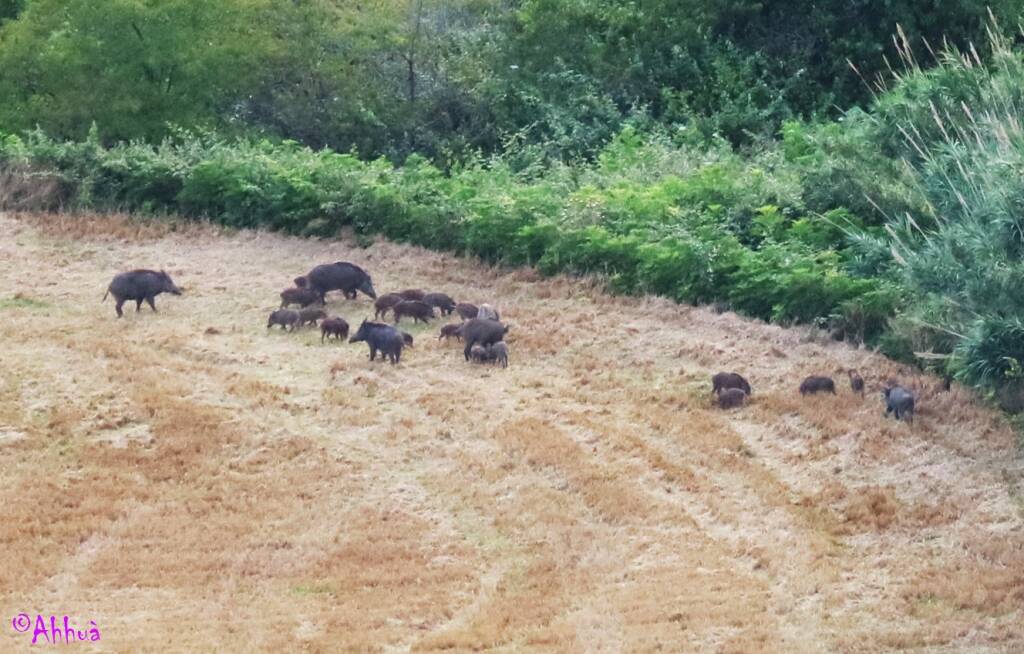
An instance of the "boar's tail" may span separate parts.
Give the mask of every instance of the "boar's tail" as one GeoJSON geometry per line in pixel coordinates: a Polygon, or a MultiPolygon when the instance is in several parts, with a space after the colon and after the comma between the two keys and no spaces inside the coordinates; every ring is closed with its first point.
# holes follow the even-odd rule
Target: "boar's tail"
{"type": "Polygon", "coordinates": [[[109,289],[105,292],[105,293],[101,302],[105,302],[110,292],[109,289]]]}

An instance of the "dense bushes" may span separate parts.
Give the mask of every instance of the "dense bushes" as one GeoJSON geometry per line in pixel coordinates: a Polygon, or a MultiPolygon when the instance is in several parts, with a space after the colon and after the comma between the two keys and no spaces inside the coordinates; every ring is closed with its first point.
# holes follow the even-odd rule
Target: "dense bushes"
{"type": "Polygon", "coordinates": [[[424,159],[413,157],[398,169],[383,161],[363,162],[350,155],[311,150],[297,144],[179,135],[156,146],[133,143],[104,149],[97,142],[57,143],[38,133],[4,139],[0,161],[56,171],[73,191],[73,201],[95,208],[174,212],[213,219],[235,227],[264,227],[307,235],[329,235],[346,226],[398,240],[475,255],[492,262],[536,265],[545,272],[596,273],[605,276],[613,289],[626,293],[658,293],[684,302],[723,302],[756,317],[786,322],[858,321],[872,326],[850,332],[873,337],[893,304],[880,281],[850,276],[836,250],[845,236],[815,216],[803,215],[795,180],[767,169],[779,158],[772,153],[757,161],[745,161],[726,147],[710,151],[691,150],[654,135],[645,141],[627,129],[604,150],[597,163],[587,168],[552,167],[540,175],[514,171],[502,158],[479,162],[446,174],[424,159]]]}
{"type": "Polygon", "coordinates": [[[949,51],[931,71],[912,68],[867,111],[853,110],[833,123],[786,122],[778,139],[738,151],[724,140],[653,126],[623,128],[586,163],[564,164],[530,143],[509,146],[501,155],[465,157],[445,168],[414,154],[401,165],[284,142],[177,132],[156,146],[138,142],[102,147],[94,129],[83,142],[55,142],[39,132],[0,139],[0,180],[42,176],[62,200],[86,207],[181,213],[240,227],[266,227],[310,236],[329,236],[343,229],[474,255],[493,262],[534,265],[544,272],[598,273],[619,293],[657,293],[684,302],[721,304],[766,320],[827,326],[848,339],[878,344],[890,355],[919,361],[996,392],[1023,387],[1020,316],[1024,314],[1024,102],[1024,56],[996,37],[990,64],[949,51]]]}

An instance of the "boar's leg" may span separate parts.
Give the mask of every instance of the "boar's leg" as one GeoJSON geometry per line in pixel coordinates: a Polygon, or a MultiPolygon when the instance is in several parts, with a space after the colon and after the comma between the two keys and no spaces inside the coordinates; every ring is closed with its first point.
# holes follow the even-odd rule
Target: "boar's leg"
{"type": "Polygon", "coordinates": [[[137,305],[136,310],[138,313],[141,309],[142,299],[138,299],[136,300],[135,300],[137,305]]]}
{"type": "Polygon", "coordinates": [[[147,296],[145,299],[148,304],[151,308],[153,312],[157,312],[157,310],[155,306],[154,296],[147,296]]]}
{"type": "Polygon", "coordinates": [[[370,352],[370,360],[371,362],[375,360],[376,355],[377,351],[375,347],[372,345],[369,346],[370,352]]]}
{"type": "Polygon", "coordinates": [[[125,302],[125,299],[118,297],[116,299],[116,304],[115,308],[118,318],[123,317],[122,307],[125,302]]]}

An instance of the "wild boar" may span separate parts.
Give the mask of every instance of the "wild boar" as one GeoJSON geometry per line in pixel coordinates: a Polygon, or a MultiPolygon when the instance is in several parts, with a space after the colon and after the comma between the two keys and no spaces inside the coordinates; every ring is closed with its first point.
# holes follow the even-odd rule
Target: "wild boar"
{"type": "Polygon", "coordinates": [[[282,301],[280,308],[286,308],[292,305],[297,305],[303,308],[319,302],[320,298],[319,294],[309,288],[296,287],[283,290],[280,294],[282,301]]]}
{"type": "Polygon", "coordinates": [[[347,339],[349,330],[349,325],[343,318],[337,317],[331,317],[322,321],[320,326],[321,330],[321,342],[323,343],[326,337],[331,336],[342,340],[347,339]]]}
{"type": "Polygon", "coordinates": [[[402,349],[405,344],[405,340],[400,331],[389,325],[368,321],[364,319],[356,333],[349,339],[349,343],[362,342],[367,342],[369,347],[370,361],[374,361],[378,350],[382,355],[382,360],[390,358],[392,365],[399,363],[402,349]]]}
{"type": "Polygon", "coordinates": [[[361,268],[349,262],[337,262],[315,266],[306,276],[308,287],[318,293],[321,303],[325,303],[325,294],[332,290],[341,290],[347,298],[352,299],[356,298],[356,291],[360,291],[371,298],[376,299],[376,294],[374,290],[370,276],[361,268]]]}
{"type": "Polygon", "coordinates": [[[470,360],[477,363],[483,363],[490,360],[488,348],[481,345],[473,345],[470,350],[469,357],[470,360]]]}
{"type": "Polygon", "coordinates": [[[508,368],[508,351],[507,344],[503,342],[498,342],[488,346],[488,356],[491,361],[501,364],[503,368],[508,368]]]}
{"type": "Polygon", "coordinates": [[[442,326],[438,340],[447,339],[454,336],[456,339],[461,341],[461,334],[462,324],[450,324],[442,326]]]}
{"type": "Polygon", "coordinates": [[[327,313],[322,309],[306,308],[299,311],[299,318],[298,327],[303,327],[307,325],[315,327],[319,321],[327,318],[327,313]]]}
{"type": "Polygon", "coordinates": [[[374,304],[375,308],[375,319],[378,319],[386,317],[387,312],[393,308],[393,307],[404,300],[401,295],[394,293],[387,293],[376,299],[374,304]]]}
{"type": "Polygon", "coordinates": [[[421,320],[426,323],[435,316],[433,307],[421,301],[402,300],[392,308],[395,324],[399,323],[401,318],[407,316],[412,317],[415,323],[421,320]]]}
{"type": "Polygon", "coordinates": [[[464,358],[469,361],[472,347],[476,344],[486,347],[503,339],[509,328],[496,321],[478,318],[474,318],[463,323],[461,332],[464,342],[464,358]]]}
{"type": "Polygon", "coordinates": [[[426,295],[425,291],[418,289],[407,289],[398,293],[404,300],[415,301],[424,301],[426,295]]]}
{"type": "Polygon", "coordinates": [[[865,384],[863,379],[856,370],[850,369],[847,372],[849,378],[851,389],[853,392],[861,394],[862,397],[865,392],[865,384]]]}
{"type": "Polygon", "coordinates": [[[169,275],[162,270],[158,272],[145,269],[139,269],[115,275],[108,287],[102,301],[106,301],[107,295],[113,295],[116,301],[115,310],[119,318],[123,316],[122,307],[125,301],[134,300],[137,306],[137,312],[139,311],[144,300],[151,308],[153,312],[157,311],[154,300],[155,296],[165,292],[175,295],[182,295],[182,290],[175,285],[169,275]]]}
{"type": "Polygon", "coordinates": [[[912,425],[915,409],[915,398],[912,392],[901,386],[887,386],[883,391],[882,395],[886,405],[885,415],[894,414],[895,419],[899,420],[903,419],[912,425]]]}
{"type": "Polygon", "coordinates": [[[488,304],[481,304],[478,309],[476,317],[478,318],[499,321],[500,319],[499,313],[492,307],[488,304]]]}
{"type": "Polygon", "coordinates": [[[799,389],[800,395],[814,394],[820,392],[829,392],[835,395],[835,386],[834,382],[830,377],[820,376],[809,376],[800,384],[799,389]]]}
{"type": "Polygon", "coordinates": [[[271,313],[268,319],[267,328],[269,329],[275,325],[280,325],[283,330],[294,331],[298,324],[300,319],[299,312],[289,309],[280,309],[271,313]]]}
{"type": "Polygon", "coordinates": [[[407,347],[413,347],[414,339],[412,335],[404,331],[400,331],[404,342],[407,347]]]}
{"type": "Polygon", "coordinates": [[[469,320],[478,317],[478,307],[470,303],[458,303],[455,308],[455,310],[463,321],[469,320]]]}
{"type": "Polygon", "coordinates": [[[423,301],[432,306],[440,310],[441,314],[445,316],[451,315],[457,305],[451,297],[444,293],[432,292],[425,295],[423,301]]]}
{"type": "Polygon", "coordinates": [[[719,393],[724,390],[735,388],[743,390],[747,395],[751,395],[752,391],[748,382],[740,374],[721,372],[712,377],[713,389],[713,393],[719,393]]]}
{"type": "Polygon", "coordinates": [[[720,408],[724,409],[728,409],[743,405],[746,401],[748,395],[741,388],[724,388],[718,395],[717,401],[720,408]]]}

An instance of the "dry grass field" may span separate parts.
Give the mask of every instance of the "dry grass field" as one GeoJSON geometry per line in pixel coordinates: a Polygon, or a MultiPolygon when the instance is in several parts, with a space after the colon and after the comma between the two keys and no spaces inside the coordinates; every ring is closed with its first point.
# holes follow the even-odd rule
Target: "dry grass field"
{"type": "MultiPolygon", "coordinates": [[[[1024,468],[1014,432],[962,388],[937,393],[935,378],[912,374],[870,352],[812,338],[807,330],[788,330],[662,300],[610,297],[586,280],[540,279],[529,270],[497,270],[448,255],[381,242],[370,247],[169,223],[137,223],[123,217],[0,215],[0,315],[0,652],[37,651],[10,624],[17,613],[63,616],[100,627],[101,643],[64,645],[65,651],[154,652],[883,652],[1024,652],[1024,468]],[[438,325],[406,327],[417,339],[398,366],[368,362],[366,344],[322,344],[315,329],[289,335],[264,328],[279,291],[316,263],[348,259],[369,269],[379,293],[415,286],[446,291],[460,300],[494,302],[511,325],[509,369],[464,363],[460,345],[436,340],[438,325]],[[158,313],[128,311],[121,321],[101,298],[114,272],[139,267],[165,268],[187,293],[157,298],[158,313]],[[752,404],[727,413],[711,407],[709,375],[720,370],[742,371],[755,387],[752,404]],[[884,418],[877,389],[890,376],[919,391],[919,414],[913,427],[884,418]],[[804,375],[834,374],[838,396],[801,398],[795,390],[804,375]],[[867,398],[854,395],[837,370],[857,366],[869,383],[867,398]]],[[[328,309],[355,324],[372,313],[370,301],[331,295],[328,309]]]]}

